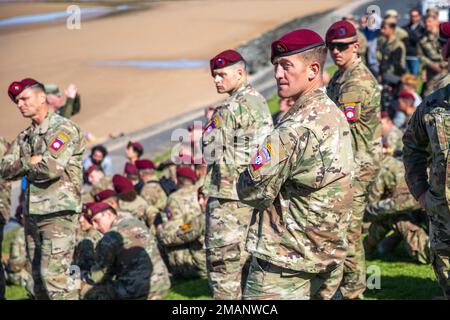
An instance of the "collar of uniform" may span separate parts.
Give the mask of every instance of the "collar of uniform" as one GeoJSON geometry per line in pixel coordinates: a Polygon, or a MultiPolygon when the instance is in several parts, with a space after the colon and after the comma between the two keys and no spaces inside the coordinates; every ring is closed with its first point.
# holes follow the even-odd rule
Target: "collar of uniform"
{"type": "Polygon", "coordinates": [[[361,58],[358,57],[348,68],[340,72],[342,72],[342,73],[336,82],[340,83],[345,81],[346,79],[346,75],[347,75],[353,71],[359,64],[361,62],[361,58]]]}
{"type": "Polygon", "coordinates": [[[149,175],[142,180],[144,181],[142,182],[147,183],[151,181],[159,181],[159,180],[155,174],[150,174],[152,175],[149,175]]]}
{"type": "Polygon", "coordinates": [[[297,109],[304,105],[307,105],[309,101],[321,95],[326,94],[326,89],[325,87],[321,87],[307,93],[303,95],[298,98],[295,104],[296,108],[297,109]]]}
{"type": "Polygon", "coordinates": [[[49,110],[44,120],[39,126],[35,127],[36,132],[39,134],[45,134],[48,130],[50,126],[51,119],[53,115],[53,112],[49,110]]]}
{"type": "Polygon", "coordinates": [[[232,98],[236,97],[236,96],[247,88],[249,87],[249,85],[248,81],[245,81],[242,85],[233,92],[230,96],[230,98],[232,98]]]}

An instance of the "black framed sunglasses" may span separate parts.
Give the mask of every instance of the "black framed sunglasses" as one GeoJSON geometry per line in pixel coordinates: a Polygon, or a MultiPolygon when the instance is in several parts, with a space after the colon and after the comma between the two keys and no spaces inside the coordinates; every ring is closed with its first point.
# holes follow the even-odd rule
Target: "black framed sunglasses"
{"type": "Polygon", "coordinates": [[[352,41],[354,42],[344,43],[327,43],[327,48],[331,51],[335,49],[336,47],[338,50],[339,51],[343,51],[347,50],[350,45],[355,43],[358,41],[352,41]]]}

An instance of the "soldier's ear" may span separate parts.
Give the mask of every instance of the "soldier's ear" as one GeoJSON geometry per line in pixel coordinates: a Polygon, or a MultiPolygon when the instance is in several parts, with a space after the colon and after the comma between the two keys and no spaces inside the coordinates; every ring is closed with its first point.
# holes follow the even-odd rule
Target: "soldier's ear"
{"type": "Polygon", "coordinates": [[[308,78],[310,81],[314,79],[321,73],[321,69],[320,64],[319,62],[315,60],[316,61],[311,62],[311,63],[308,68],[308,78]]]}
{"type": "Polygon", "coordinates": [[[356,53],[357,53],[360,47],[360,44],[358,40],[354,45],[353,48],[353,52],[356,53]]]}
{"type": "Polygon", "coordinates": [[[47,97],[45,93],[46,92],[40,91],[38,93],[38,100],[40,104],[45,104],[47,100],[47,97]]]}

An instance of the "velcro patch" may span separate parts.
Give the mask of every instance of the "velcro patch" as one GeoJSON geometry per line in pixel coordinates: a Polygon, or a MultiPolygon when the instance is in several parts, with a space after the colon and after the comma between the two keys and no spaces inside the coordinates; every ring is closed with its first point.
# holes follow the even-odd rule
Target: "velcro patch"
{"type": "Polygon", "coordinates": [[[258,151],[251,161],[253,169],[256,171],[257,170],[265,164],[269,162],[270,162],[272,149],[270,144],[267,144],[266,146],[261,149],[261,151],[258,151]]]}
{"type": "Polygon", "coordinates": [[[53,141],[50,145],[50,153],[55,156],[59,154],[69,142],[69,139],[67,135],[63,133],[58,133],[53,141]]]}
{"type": "Polygon", "coordinates": [[[204,134],[208,135],[211,131],[219,126],[219,121],[217,117],[214,117],[210,122],[206,128],[205,127],[204,134]]]}
{"type": "Polygon", "coordinates": [[[348,121],[354,121],[357,119],[356,110],[356,103],[345,103],[344,106],[344,113],[348,121]]]}

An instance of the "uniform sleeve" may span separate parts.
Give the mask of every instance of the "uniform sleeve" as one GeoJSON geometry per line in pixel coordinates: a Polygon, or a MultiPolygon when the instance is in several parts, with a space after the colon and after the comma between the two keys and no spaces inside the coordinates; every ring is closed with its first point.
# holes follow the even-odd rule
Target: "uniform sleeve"
{"type": "MultiPolygon", "coordinates": [[[[289,177],[292,164],[292,156],[297,148],[298,143],[297,132],[287,127],[277,127],[265,140],[256,153],[252,158],[251,163],[239,177],[237,189],[238,194],[241,201],[253,207],[263,209],[269,207],[279,193],[282,186],[289,177]]],[[[306,130],[302,138],[308,141],[308,133],[306,130]]],[[[296,152],[298,157],[302,157],[301,150],[296,152]]]]}
{"type": "Polygon", "coordinates": [[[427,150],[429,143],[429,139],[426,130],[425,124],[423,120],[425,104],[421,104],[416,110],[408,123],[403,139],[404,148],[403,149],[403,160],[405,168],[405,178],[411,194],[417,199],[425,192],[429,189],[427,169],[427,163],[430,156],[429,152],[427,150]]]}
{"type": "Polygon", "coordinates": [[[429,58],[425,55],[424,49],[423,47],[424,43],[422,41],[418,43],[417,50],[417,54],[422,64],[423,64],[427,67],[431,68],[434,64],[434,61],[429,58]]]}
{"type": "Polygon", "coordinates": [[[89,279],[95,283],[100,283],[107,279],[108,272],[113,266],[116,254],[122,245],[123,240],[120,234],[116,232],[108,232],[99,242],[95,250],[95,257],[94,264],[90,270],[89,279]]]}
{"type": "Polygon", "coordinates": [[[1,177],[5,180],[15,180],[20,178],[26,174],[30,168],[29,161],[31,155],[26,154],[25,150],[21,147],[22,141],[24,139],[22,135],[18,135],[20,136],[15,140],[13,142],[8,151],[1,160],[0,165],[0,173],[1,177]]]}
{"type": "Polygon", "coordinates": [[[83,143],[81,135],[77,127],[63,127],[58,130],[56,134],[51,137],[45,151],[42,155],[43,159],[38,163],[32,166],[28,172],[27,178],[30,182],[37,183],[46,183],[58,179],[63,176],[65,170],[68,163],[73,156],[73,155],[81,153],[83,148],[79,148],[83,143]]]}
{"type": "MultiPolygon", "coordinates": [[[[203,149],[207,148],[212,150],[212,148],[216,148],[224,146],[226,142],[227,136],[231,134],[231,130],[234,130],[236,127],[236,121],[234,116],[232,112],[226,107],[223,106],[216,109],[211,121],[205,126],[203,133],[202,139],[203,149]]],[[[209,151],[208,154],[212,154],[209,151]]]]}

